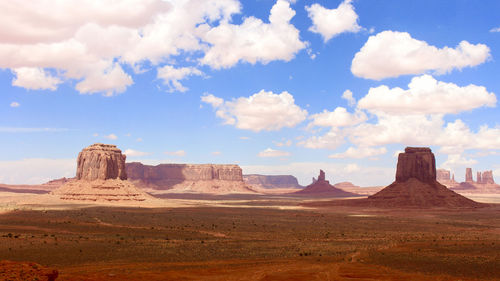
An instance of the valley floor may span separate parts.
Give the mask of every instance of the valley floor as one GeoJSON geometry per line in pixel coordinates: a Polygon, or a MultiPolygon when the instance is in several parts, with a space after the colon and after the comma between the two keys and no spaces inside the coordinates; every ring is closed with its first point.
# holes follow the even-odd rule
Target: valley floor
{"type": "Polygon", "coordinates": [[[299,199],[267,199],[240,202],[236,208],[236,201],[218,202],[222,207],[211,206],[159,208],[108,207],[102,206],[54,209],[12,210],[0,214],[0,260],[31,261],[59,270],[59,280],[500,280],[500,206],[496,205],[488,208],[458,210],[398,210],[360,209],[344,207],[310,209],[298,207],[299,199]],[[275,208],[281,205],[284,209],[275,208]]]}

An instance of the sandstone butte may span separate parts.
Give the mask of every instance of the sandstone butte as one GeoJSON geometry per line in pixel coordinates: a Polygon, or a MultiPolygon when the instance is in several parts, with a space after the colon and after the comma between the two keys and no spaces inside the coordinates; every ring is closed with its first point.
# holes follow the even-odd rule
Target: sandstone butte
{"type": "Polygon", "coordinates": [[[317,180],[313,180],[313,183],[312,183],[301,190],[296,192],[290,193],[290,195],[310,196],[313,197],[317,196],[326,197],[347,197],[360,196],[357,194],[347,192],[332,185],[329,182],[325,177],[325,172],[321,169],[317,180]]]}
{"type": "Polygon", "coordinates": [[[65,200],[104,201],[143,201],[151,197],[136,187],[128,180],[125,165],[126,156],[122,154],[120,149],[113,145],[97,143],[83,149],[79,154],[77,160],[77,170],[75,178],[68,181],[60,187],[50,193],[56,195],[65,200]]]}
{"type": "Polygon", "coordinates": [[[139,186],[155,190],[167,190],[171,192],[213,193],[254,193],[254,191],[247,186],[243,180],[242,170],[238,165],[224,164],[162,164],[154,166],[146,165],[138,162],[126,163],[126,171],[130,179],[139,186]]]}
{"type": "Polygon", "coordinates": [[[398,159],[396,175],[396,180],[390,185],[373,195],[365,199],[342,200],[330,202],[330,205],[343,205],[361,207],[394,208],[474,208],[488,206],[485,204],[478,203],[454,192],[443,185],[436,181],[435,157],[430,148],[420,147],[407,147],[404,153],[400,153],[398,159]]]}

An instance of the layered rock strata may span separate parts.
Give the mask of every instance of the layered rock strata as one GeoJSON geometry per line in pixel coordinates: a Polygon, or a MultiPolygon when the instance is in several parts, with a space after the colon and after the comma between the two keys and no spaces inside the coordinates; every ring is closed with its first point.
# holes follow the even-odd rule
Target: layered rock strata
{"type": "Polygon", "coordinates": [[[407,147],[404,153],[399,154],[396,175],[396,181],[382,190],[365,200],[370,205],[381,207],[415,207],[419,208],[424,207],[479,207],[481,204],[469,199],[454,192],[436,181],[435,157],[429,148],[419,148],[407,147]]]}
{"type": "Polygon", "coordinates": [[[468,183],[474,182],[473,179],[472,173],[472,169],[470,168],[466,168],[465,181],[466,182],[470,182],[468,183]]]}
{"type": "Polygon", "coordinates": [[[303,188],[299,184],[297,178],[291,175],[265,175],[251,174],[249,175],[243,175],[243,179],[246,184],[255,187],[260,187],[268,189],[281,188],[303,188]]]}
{"type": "Polygon", "coordinates": [[[237,165],[199,164],[162,164],[154,166],[146,165],[138,162],[126,163],[126,168],[129,179],[133,181],[139,186],[155,190],[169,190],[173,192],[217,193],[225,193],[240,192],[247,193],[253,191],[247,187],[243,180],[242,169],[237,165]]]}
{"type": "Polygon", "coordinates": [[[77,172],[76,178],[68,181],[50,193],[56,195],[65,200],[102,201],[143,201],[151,197],[133,185],[134,184],[127,180],[127,176],[125,168],[125,157],[115,145],[99,144],[94,144],[80,151],[77,160],[77,172]]]}

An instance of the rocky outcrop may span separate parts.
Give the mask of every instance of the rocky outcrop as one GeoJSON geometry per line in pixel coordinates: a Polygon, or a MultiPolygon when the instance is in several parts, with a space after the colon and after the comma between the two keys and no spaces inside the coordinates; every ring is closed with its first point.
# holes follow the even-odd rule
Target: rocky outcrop
{"type": "Polygon", "coordinates": [[[437,169],[436,172],[436,180],[440,182],[445,181],[449,181],[451,180],[450,176],[451,172],[449,170],[441,169],[437,169]]]}
{"type": "Polygon", "coordinates": [[[132,183],[126,180],[127,176],[125,168],[125,157],[115,145],[98,144],[94,144],[80,151],[77,160],[77,167],[76,178],[68,181],[58,188],[51,192],[51,194],[57,195],[62,199],[67,200],[90,201],[143,201],[151,197],[144,192],[135,187],[132,183]]]}
{"type": "Polygon", "coordinates": [[[472,169],[470,168],[466,168],[465,181],[466,182],[470,183],[474,182],[473,179],[472,173],[472,169]]]}
{"type": "Polygon", "coordinates": [[[382,190],[371,196],[366,201],[375,206],[386,207],[415,207],[419,208],[436,207],[478,207],[482,205],[456,193],[436,181],[435,157],[430,148],[414,148],[410,147],[405,149],[405,153],[401,153],[398,158],[396,177],[396,181],[382,190]]]}
{"type": "Polygon", "coordinates": [[[482,181],[479,183],[486,184],[495,184],[495,182],[493,177],[493,173],[490,169],[490,171],[486,171],[482,172],[482,181]]]}
{"type": "Polygon", "coordinates": [[[347,192],[332,185],[329,182],[325,177],[325,172],[321,169],[317,180],[312,183],[301,190],[296,192],[290,193],[290,195],[298,196],[319,197],[347,197],[360,196],[357,194],[347,192]]]}
{"type": "Polygon", "coordinates": [[[454,192],[436,181],[435,157],[430,148],[419,148],[407,147],[404,153],[399,154],[396,175],[396,181],[375,194],[365,199],[351,200],[342,200],[334,203],[337,205],[345,205],[361,207],[394,208],[432,208],[436,207],[449,208],[473,208],[485,206],[484,204],[478,203],[454,192]]]}
{"type": "Polygon", "coordinates": [[[297,178],[291,175],[265,175],[251,174],[249,175],[243,175],[243,179],[246,184],[255,187],[260,187],[268,189],[279,188],[303,188],[299,184],[297,178]]]}
{"type": "Polygon", "coordinates": [[[451,172],[449,170],[441,169],[437,169],[436,172],[436,179],[439,183],[444,185],[449,188],[455,187],[459,185],[459,183],[455,181],[454,176],[454,174],[450,177],[451,172]]]}
{"type": "Polygon", "coordinates": [[[114,145],[110,145],[98,143],[90,146],[82,150],[79,154],[77,160],[77,167],[78,165],[76,176],[77,180],[85,180],[89,181],[98,180],[117,179],[126,180],[127,176],[125,168],[125,164],[126,156],[121,153],[121,150],[114,145]]]}
{"type": "Polygon", "coordinates": [[[157,190],[168,190],[182,192],[210,193],[253,192],[245,184],[243,180],[242,169],[237,165],[199,164],[162,164],[154,166],[146,165],[138,162],[126,163],[126,168],[129,179],[133,181],[139,186],[150,189],[157,190]]]}
{"type": "Polygon", "coordinates": [[[397,166],[396,179],[397,182],[404,182],[411,178],[415,178],[422,182],[432,182],[436,181],[436,174],[435,159],[434,155],[429,148],[412,147],[408,147],[405,149],[405,153],[400,153],[398,157],[398,162],[397,166]]]}

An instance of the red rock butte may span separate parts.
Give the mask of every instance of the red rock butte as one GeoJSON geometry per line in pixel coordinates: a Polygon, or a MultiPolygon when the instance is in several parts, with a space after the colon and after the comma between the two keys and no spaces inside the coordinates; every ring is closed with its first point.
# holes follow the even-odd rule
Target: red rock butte
{"type": "Polygon", "coordinates": [[[351,193],[338,188],[330,184],[328,180],[326,180],[325,173],[323,170],[321,170],[317,180],[313,181],[313,183],[307,186],[303,189],[299,191],[291,193],[291,195],[307,196],[316,197],[314,196],[327,197],[345,197],[360,196],[357,194],[351,193]]]}
{"type": "Polygon", "coordinates": [[[77,160],[77,167],[76,178],[67,182],[62,186],[51,192],[51,194],[58,195],[61,199],[66,200],[101,201],[143,201],[151,197],[144,192],[140,190],[127,180],[125,165],[126,156],[121,154],[121,150],[114,145],[110,145],[98,143],[83,149],[79,154],[77,160]]]}
{"type": "Polygon", "coordinates": [[[414,207],[418,208],[423,207],[479,207],[483,205],[454,192],[436,181],[436,171],[435,158],[430,148],[407,147],[404,153],[399,153],[396,176],[396,181],[382,190],[366,199],[366,204],[379,207],[414,207]]]}

